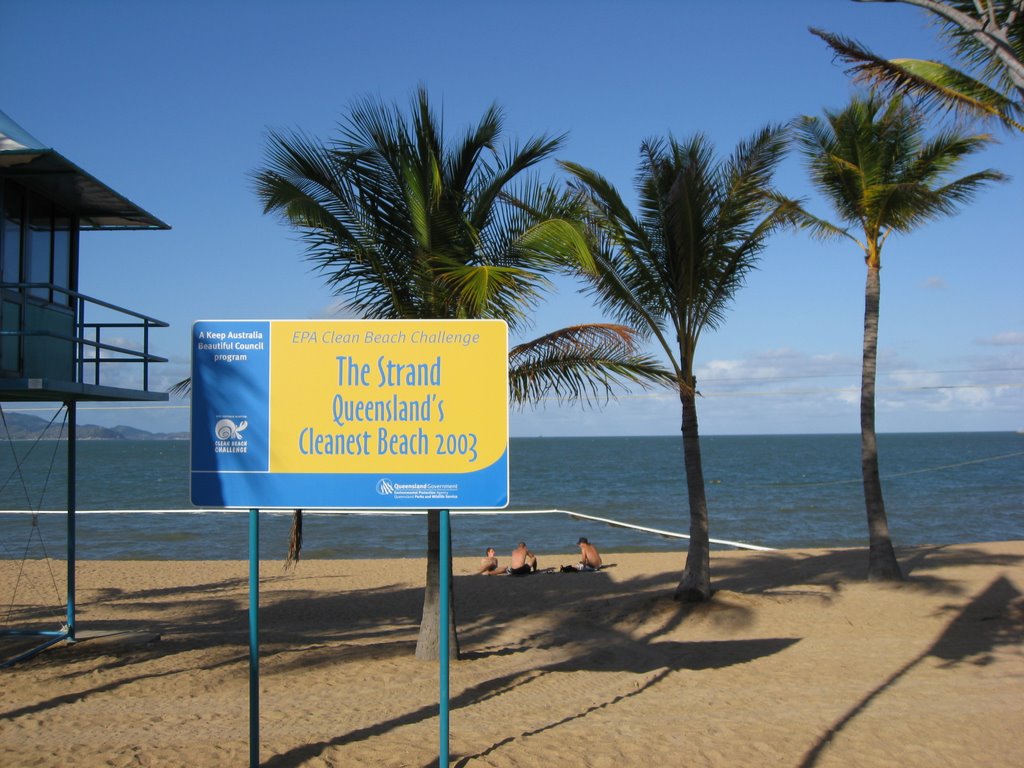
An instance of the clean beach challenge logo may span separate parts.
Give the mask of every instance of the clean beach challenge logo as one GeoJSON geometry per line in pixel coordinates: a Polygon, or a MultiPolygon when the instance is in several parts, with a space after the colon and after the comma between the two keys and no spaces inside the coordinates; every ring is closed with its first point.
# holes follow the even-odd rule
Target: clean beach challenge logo
{"type": "Polygon", "coordinates": [[[248,426],[247,420],[243,417],[233,417],[219,417],[214,426],[215,441],[214,448],[214,453],[233,453],[246,454],[248,449],[247,441],[242,433],[248,426]]]}

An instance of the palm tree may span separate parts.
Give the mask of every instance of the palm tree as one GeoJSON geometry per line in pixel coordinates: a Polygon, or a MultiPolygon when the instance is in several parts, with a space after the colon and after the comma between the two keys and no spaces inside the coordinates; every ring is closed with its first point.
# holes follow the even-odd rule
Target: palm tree
{"type": "Polygon", "coordinates": [[[669,362],[682,406],[682,431],[690,520],[690,539],[685,567],[674,597],[687,602],[704,601],[711,597],[708,518],[696,409],[697,383],[694,374],[696,347],[703,331],[719,328],[734,294],[756,264],[769,236],[781,226],[795,220],[800,206],[771,189],[772,175],[786,148],[783,128],[769,126],[738,146],[730,158],[716,161],[711,143],[701,134],[684,141],[654,139],[643,142],[636,186],[639,199],[639,215],[631,213],[616,189],[597,172],[572,163],[561,164],[575,177],[575,186],[589,197],[590,213],[597,240],[596,270],[583,274],[600,303],[620,321],[651,334],[669,362]]]}
{"type": "MultiPolygon", "coordinates": [[[[417,90],[408,117],[400,109],[369,98],[355,104],[342,126],[340,137],[326,145],[299,133],[270,134],[265,167],[254,175],[256,191],[267,213],[277,213],[300,232],[309,258],[348,307],[367,319],[496,318],[507,321],[512,332],[524,331],[531,311],[551,284],[548,275],[593,269],[588,245],[578,221],[579,201],[553,186],[537,183],[524,175],[560,147],[564,138],[539,136],[520,145],[499,146],[503,125],[502,112],[494,105],[459,140],[449,143],[422,87],[417,90]]],[[[576,326],[512,350],[511,395],[515,404],[549,393],[584,398],[613,391],[614,386],[668,377],[653,359],[637,352],[630,329],[610,326],[576,326]]],[[[439,647],[439,509],[428,511],[427,573],[423,612],[416,657],[437,660],[439,647]]],[[[454,611],[450,611],[450,649],[459,656],[454,611]]]]}
{"type": "Polygon", "coordinates": [[[861,395],[861,463],[869,536],[869,580],[900,580],[902,576],[891,542],[879,475],[875,423],[875,386],[882,247],[891,233],[905,233],[930,220],[954,214],[961,205],[969,201],[986,182],[1004,179],[1002,174],[991,169],[948,181],[947,177],[963,159],[983,148],[990,138],[985,135],[965,135],[950,127],[930,139],[925,138],[923,115],[896,98],[888,100],[873,95],[855,98],[841,111],[825,111],[825,118],[804,116],[796,122],[799,143],[807,161],[813,185],[827,198],[845,226],[858,230],[858,234],[824,221],[818,221],[817,235],[849,237],[861,247],[867,265],[861,395]]]}
{"type": "MultiPolygon", "coordinates": [[[[859,81],[884,89],[891,95],[899,93],[916,97],[927,103],[939,105],[980,118],[994,118],[1011,130],[1024,132],[1024,0],[880,0],[886,2],[901,2],[921,8],[933,15],[940,24],[940,35],[949,44],[957,66],[935,61],[904,58],[888,60],[878,56],[854,40],[813,28],[812,32],[825,40],[839,58],[849,64],[859,81]]],[[[879,0],[859,0],[863,2],[875,2],[879,0]]]]}

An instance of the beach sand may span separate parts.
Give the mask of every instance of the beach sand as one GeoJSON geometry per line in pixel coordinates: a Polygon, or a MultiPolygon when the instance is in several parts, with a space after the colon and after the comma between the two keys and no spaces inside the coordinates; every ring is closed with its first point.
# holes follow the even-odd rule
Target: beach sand
{"type": "MultiPolygon", "coordinates": [[[[451,665],[451,764],[461,766],[903,766],[1024,766],[1024,541],[901,549],[899,558],[909,580],[897,585],[867,584],[863,549],[713,553],[714,601],[695,607],[680,606],[671,597],[685,554],[603,554],[612,567],[595,574],[540,573],[523,578],[472,576],[477,558],[455,558],[456,607],[463,659],[451,665]]],[[[248,765],[248,564],[244,562],[84,562],[78,566],[78,630],[84,634],[123,632],[54,647],[0,674],[0,766],[239,766],[248,765]]],[[[305,561],[286,574],[279,560],[261,564],[261,763],[265,766],[436,766],[438,738],[438,666],[413,659],[422,595],[423,559],[305,561]]],[[[5,625],[54,627],[54,584],[43,562],[28,563],[5,625]]],[[[21,563],[0,560],[0,595],[8,606],[21,563]]],[[[541,567],[573,562],[568,554],[542,558],[541,567]]],[[[54,563],[57,586],[63,592],[63,562],[54,563]]]]}

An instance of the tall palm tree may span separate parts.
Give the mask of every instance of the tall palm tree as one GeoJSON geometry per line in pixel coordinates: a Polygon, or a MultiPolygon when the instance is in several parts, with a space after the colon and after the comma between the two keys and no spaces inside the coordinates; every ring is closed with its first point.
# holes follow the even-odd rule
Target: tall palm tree
{"type": "MultiPolygon", "coordinates": [[[[529,326],[530,312],[550,285],[549,275],[594,268],[579,220],[579,200],[552,186],[538,183],[525,174],[561,146],[563,137],[539,136],[520,145],[499,145],[503,127],[502,112],[494,105],[457,141],[446,140],[441,121],[431,108],[425,88],[418,88],[407,116],[399,107],[368,98],[356,104],[341,127],[340,137],[326,145],[299,133],[270,133],[265,167],[254,174],[256,191],[267,213],[277,213],[300,232],[309,258],[348,307],[365,318],[499,318],[517,333],[529,326]]],[[[657,380],[668,376],[651,357],[638,353],[629,328],[603,326],[572,326],[512,350],[511,400],[517,404],[547,393],[584,398],[611,392],[619,384],[657,380]]],[[[416,657],[436,660],[439,650],[439,509],[428,511],[427,573],[423,612],[416,657]]],[[[452,655],[459,656],[453,609],[449,630],[452,655]]]]}
{"type": "Polygon", "coordinates": [[[954,214],[961,205],[969,201],[986,182],[1004,179],[1002,174],[991,169],[948,180],[949,175],[963,159],[983,148],[990,138],[985,135],[965,135],[952,128],[926,139],[923,115],[896,98],[888,100],[874,95],[854,98],[843,110],[825,111],[825,118],[805,116],[796,121],[798,138],[814,185],[829,201],[843,224],[857,232],[820,220],[816,233],[823,236],[840,235],[855,241],[863,252],[867,269],[865,301],[861,398],[861,463],[869,536],[869,580],[900,580],[902,576],[891,542],[879,474],[875,422],[875,387],[882,248],[891,233],[905,233],[933,219],[954,214]]]}
{"type": "Polygon", "coordinates": [[[900,2],[924,9],[939,22],[941,36],[950,48],[957,66],[936,61],[905,58],[886,60],[852,39],[812,28],[812,32],[825,40],[839,58],[848,63],[859,81],[884,89],[891,95],[899,93],[916,97],[927,103],[939,105],[980,118],[994,118],[1011,130],[1024,132],[1024,0],[859,0],[863,2],[900,2]]]}
{"type": "Polygon", "coordinates": [[[640,213],[631,212],[616,189],[597,172],[572,163],[561,164],[573,175],[575,186],[589,196],[591,217],[598,241],[595,271],[583,274],[599,301],[617,320],[650,333],[671,366],[682,409],[682,432],[690,522],[690,538],[685,567],[674,597],[687,602],[704,601],[711,597],[708,514],[701,458],[696,402],[695,356],[701,333],[721,327],[727,307],[747,274],[754,268],[769,236],[781,226],[796,220],[800,207],[771,188],[772,176],[785,151],[784,130],[769,126],[739,145],[729,158],[718,160],[708,139],[698,134],[684,141],[653,139],[643,142],[636,182],[640,213]]]}

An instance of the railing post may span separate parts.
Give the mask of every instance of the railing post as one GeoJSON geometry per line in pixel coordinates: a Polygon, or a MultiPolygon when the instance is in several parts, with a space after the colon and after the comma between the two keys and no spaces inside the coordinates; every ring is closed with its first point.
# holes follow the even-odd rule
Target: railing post
{"type": "Polygon", "coordinates": [[[98,323],[94,329],[95,333],[94,340],[96,345],[94,355],[94,384],[99,387],[100,384],[100,356],[101,350],[100,346],[101,340],[101,330],[98,323]]]}
{"type": "Polygon", "coordinates": [[[74,298],[76,305],[76,314],[78,318],[78,326],[76,335],[78,340],[79,354],[79,368],[78,381],[85,384],[85,356],[87,347],[86,342],[87,325],[86,324],[86,302],[82,296],[76,295],[74,298]]]}
{"type": "Polygon", "coordinates": [[[67,343],[73,355],[70,375],[76,383],[87,384],[85,370],[87,365],[93,369],[92,384],[100,387],[104,362],[113,363],[129,362],[142,365],[142,386],[147,393],[150,387],[149,362],[167,362],[166,358],[152,355],[149,329],[168,326],[166,322],[73,291],[49,284],[20,282],[2,284],[5,289],[16,290],[19,294],[17,327],[4,330],[4,335],[14,336],[17,344],[17,370],[25,372],[28,337],[38,337],[57,340],[62,344],[67,343]],[[47,289],[54,295],[59,292],[69,296],[69,303],[61,306],[61,311],[71,308],[73,329],[69,333],[28,326],[28,299],[33,289],[47,289]],[[91,304],[137,320],[129,322],[104,321],[88,323],[87,307],[91,304]],[[130,348],[115,344],[105,345],[101,336],[104,329],[131,329],[132,341],[130,348]],[[137,330],[142,330],[143,337],[140,351],[134,335],[137,330]],[[86,358],[86,349],[96,350],[91,358],[86,358]],[[112,355],[103,358],[104,349],[112,355]],[[92,329],[92,339],[87,334],[92,329]]]}
{"type": "Polygon", "coordinates": [[[22,287],[19,290],[20,295],[19,314],[19,336],[18,341],[19,351],[18,370],[24,373],[26,365],[26,343],[27,321],[27,298],[28,294],[26,289],[22,287]]]}
{"type": "Polygon", "coordinates": [[[143,324],[143,391],[149,391],[148,380],[149,346],[148,341],[149,337],[148,333],[149,329],[149,323],[148,319],[144,319],[143,324]]]}

